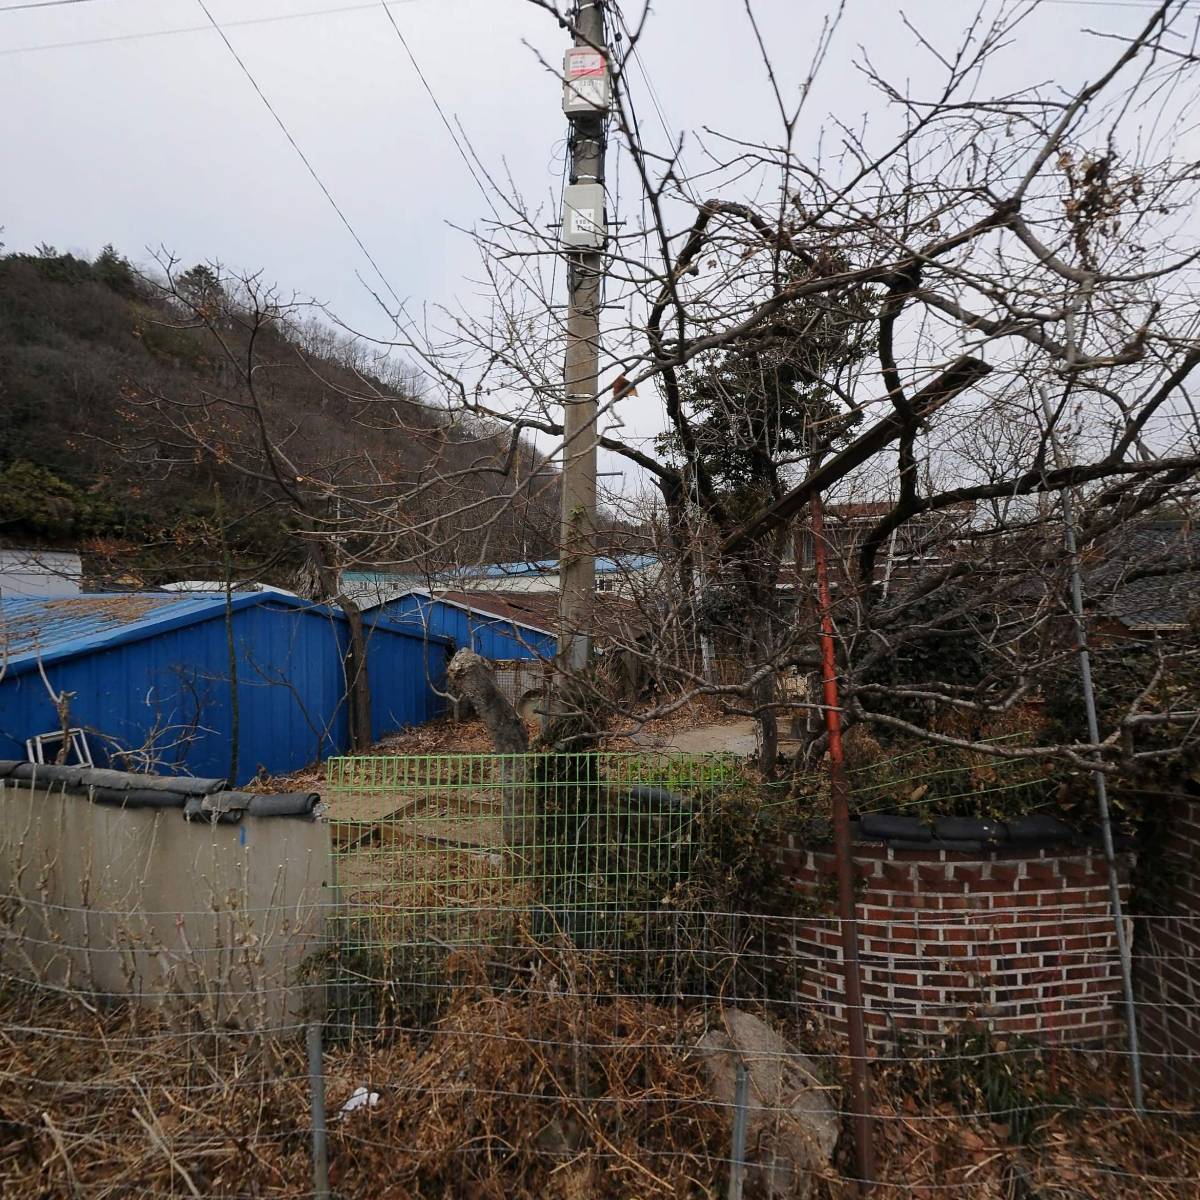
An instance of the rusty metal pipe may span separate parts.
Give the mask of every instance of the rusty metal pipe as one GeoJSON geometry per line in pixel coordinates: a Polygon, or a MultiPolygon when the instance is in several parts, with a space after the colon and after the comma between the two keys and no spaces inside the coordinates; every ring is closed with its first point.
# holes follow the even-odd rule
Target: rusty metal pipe
{"type": "Polygon", "coordinates": [[[851,1106],[853,1117],[855,1166],[861,1192],[868,1191],[874,1178],[873,1128],[868,1075],[861,968],[859,960],[849,808],[849,786],[846,772],[838,685],[831,598],[824,535],[823,512],[819,495],[814,495],[810,503],[821,632],[822,696],[827,730],[837,878],[838,906],[842,943],[844,999],[851,1063],[851,1106]]]}

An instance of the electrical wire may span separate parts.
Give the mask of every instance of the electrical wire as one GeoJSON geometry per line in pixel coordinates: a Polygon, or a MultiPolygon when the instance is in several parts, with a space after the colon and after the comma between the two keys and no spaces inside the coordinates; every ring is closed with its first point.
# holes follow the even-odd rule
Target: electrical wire
{"type": "MultiPolygon", "coordinates": [[[[630,58],[634,60],[671,151],[674,153],[678,144],[672,131],[663,106],[649,74],[646,70],[640,51],[640,47],[633,42],[632,33],[618,4],[615,10],[617,19],[630,47],[623,60],[623,64],[628,62],[630,58]]],[[[677,175],[683,188],[692,200],[696,201],[696,195],[683,164],[681,149],[678,156],[680,171],[677,175]]]]}
{"type": "Polygon", "coordinates": [[[319,188],[397,305],[402,307],[403,303],[343,210],[258,83],[254,76],[208,8],[204,0],[196,0],[199,6],[243,72],[319,188]]]}
{"type": "Polygon", "coordinates": [[[424,87],[455,147],[499,226],[504,226],[488,189],[480,178],[474,164],[461,143],[440,102],[387,4],[380,0],[380,5],[420,81],[424,87]]]}
{"type": "MultiPolygon", "coordinates": [[[[24,53],[36,53],[60,49],[77,48],[180,35],[211,32],[211,25],[198,25],[48,43],[27,45],[0,49],[0,56],[24,53]]],[[[359,12],[377,8],[381,2],[390,7],[417,2],[414,0],[372,0],[365,2],[356,3],[301,12],[225,21],[222,27],[226,29],[247,26],[274,24],[323,16],[359,12]]],[[[0,13],[14,10],[0,8],[0,13]]]]}
{"type": "Polygon", "coordinates": [[[0,13],[57,7],[94,2],[94,0],[31,0],[31,2],[22,3],[5,6],[0,9],[0,13]]]}

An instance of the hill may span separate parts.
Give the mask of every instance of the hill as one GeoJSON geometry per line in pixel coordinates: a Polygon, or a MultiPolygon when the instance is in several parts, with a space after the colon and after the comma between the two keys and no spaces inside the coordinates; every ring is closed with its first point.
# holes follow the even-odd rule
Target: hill
{"type": "Polygon", "coordinates": [[[346,553],[361,562],[419,561],[431,552],[453,561],[553,554],[557,480],[535,448],[522,442],[512,456],[508,431],[455,420],[417,395],[409,373],[251,280],[229,281],[202,265],[165,281],[145,278],[109,246],[92,262],[52,250],[0,257],[0,503],[0,542],[80,548],[95,573],[151,583],[177,578],[220,578],[224,571],[285,583],[302,558],[294,510],[279,488],[272,446],[285,453],[334,530],[342,520],[346,553]]]}

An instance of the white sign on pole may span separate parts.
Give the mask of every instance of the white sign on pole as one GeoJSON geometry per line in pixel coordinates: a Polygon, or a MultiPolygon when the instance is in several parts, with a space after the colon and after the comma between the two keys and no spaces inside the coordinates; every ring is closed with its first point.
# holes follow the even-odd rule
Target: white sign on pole
{"type": "Polygon", "coordinates": [[[590,48],[575,47],[566,51],[564,58],[564,84],[563,109],[568,115],[579,114],[589,114],[607,111],[610,105],[610,83],[606,58],[603,54],[590,48]]]}

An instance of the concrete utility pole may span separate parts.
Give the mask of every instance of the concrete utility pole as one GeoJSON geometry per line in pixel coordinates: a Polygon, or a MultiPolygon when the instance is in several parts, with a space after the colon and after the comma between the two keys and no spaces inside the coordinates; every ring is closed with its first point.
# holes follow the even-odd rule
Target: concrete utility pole
{"type": "Polygon", "coordinates": [[[603,187],[609,92],[609,78],[604,26],[604,0],[579,0],[575,13],[575,48],[567,52],[564,75],[564,108],[570,123],[570,174],[564,197],[561,234],[568,260],[567,340],[564,370],[564,448],[561,480],[560,615],[557,665],[560,683],[587,666],[590,650],[594,598],[597,477],[597,409],[599,345],[606,222],[603,187]]]}

